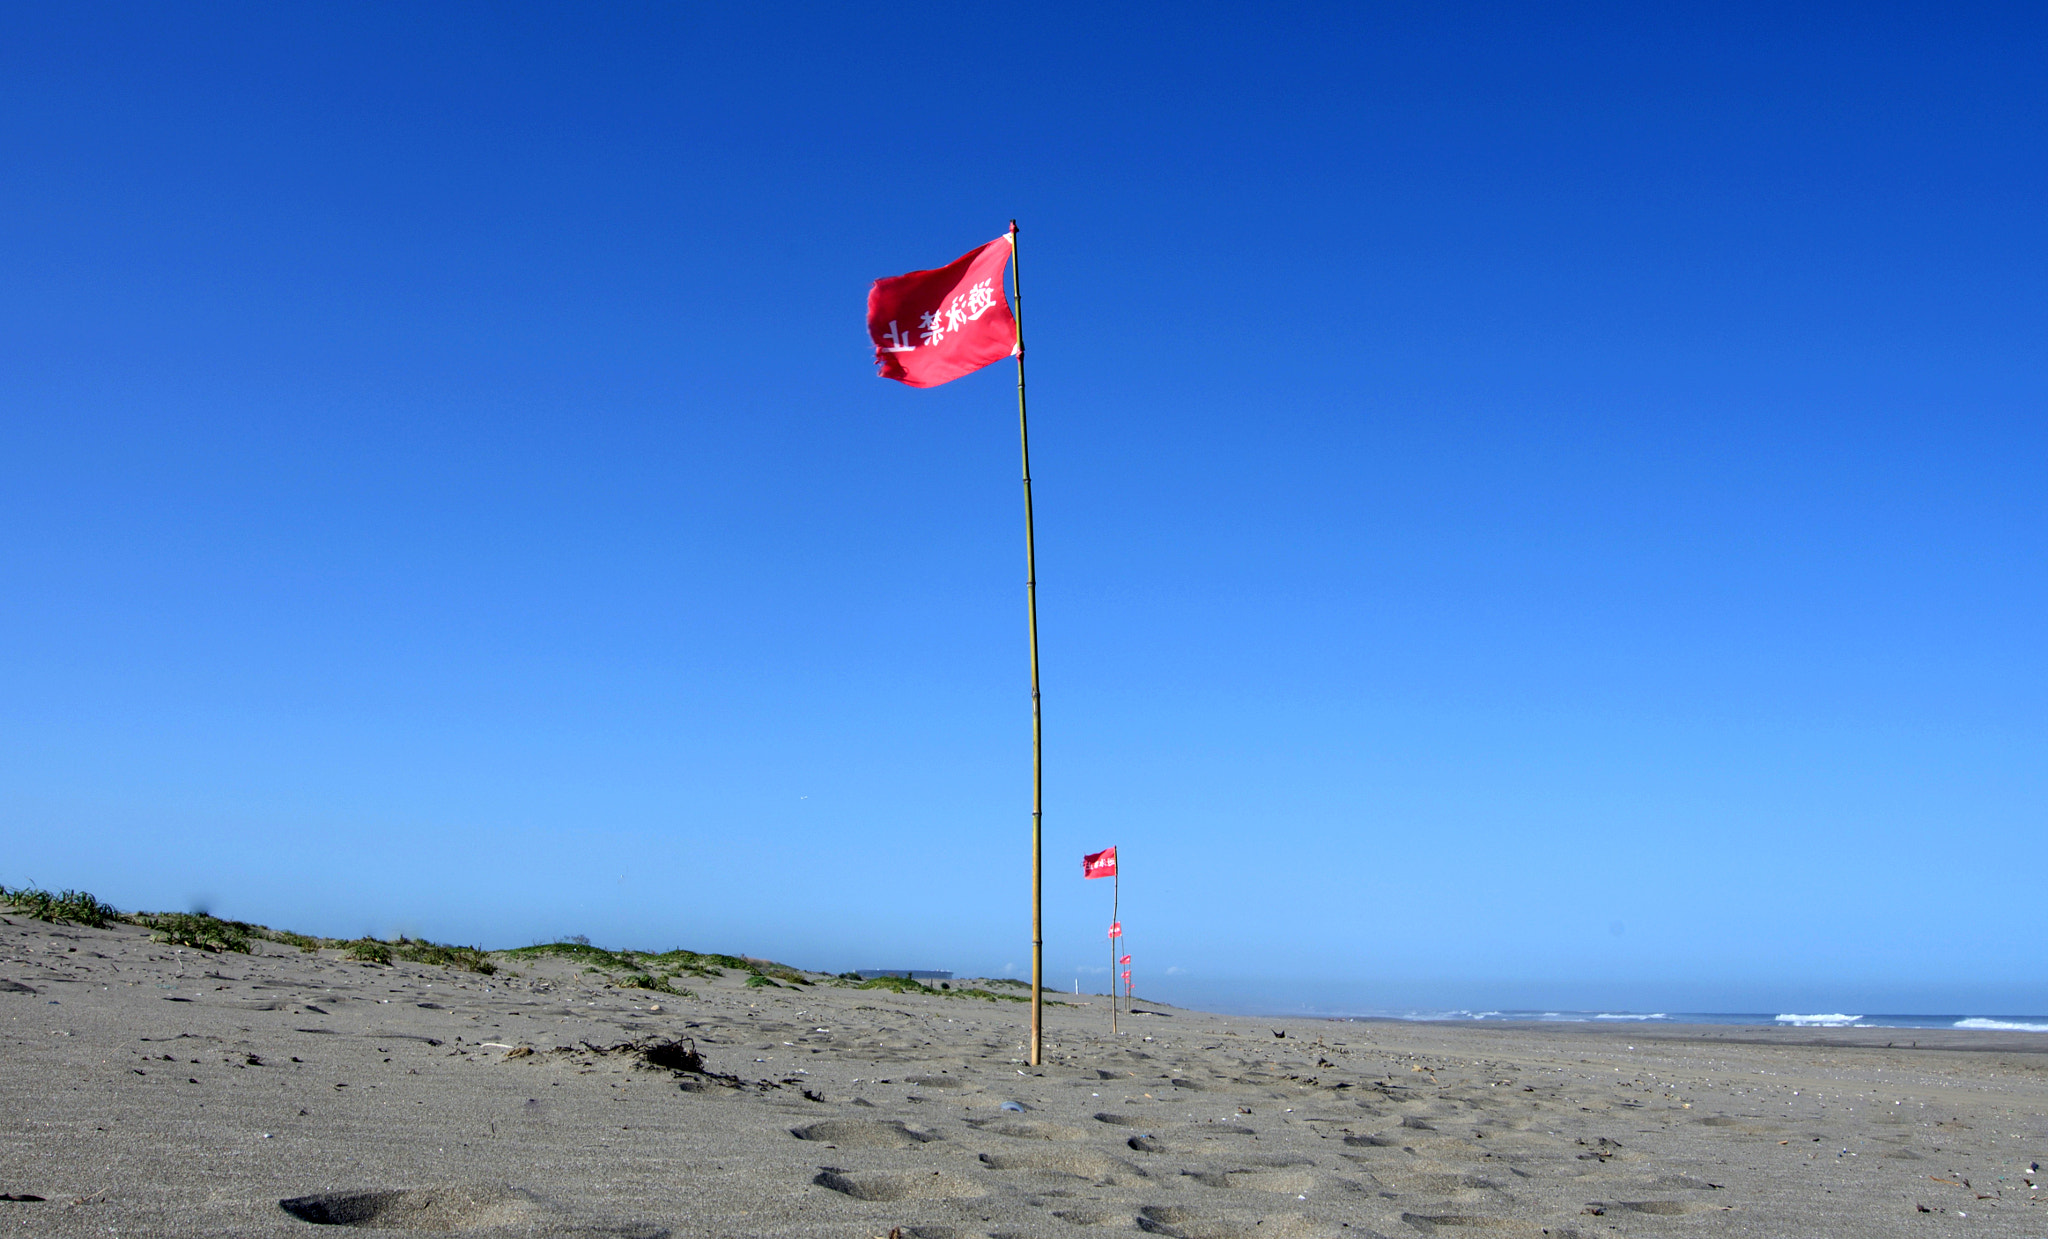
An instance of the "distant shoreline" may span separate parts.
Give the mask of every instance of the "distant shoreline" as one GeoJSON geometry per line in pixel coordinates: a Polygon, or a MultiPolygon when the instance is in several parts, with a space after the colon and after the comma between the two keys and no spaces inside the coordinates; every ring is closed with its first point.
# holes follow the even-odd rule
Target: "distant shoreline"
{"type": "Polygon", "coordinates": [[[1531,1032],[1635,1042],[1720,1042],[1751,1045],[1861,1049],[1969,1051],[1993,1053],[2048,1054],[2048,1034],[2007,1030],[1910,1027],[1864,1024],[1849,1026],[1802,1026],[1764,1021],[1744,1023],[1689,1022],[1684,1016],[1652,1022],[1628,1022],[1546,1019],[1439,1019],[1387,1016],[1268,1015],[1231,1018],[1281,1020],[1315,1019],[1341,1025],[1359,1024],[1456,1029],[1479,1033],[1526,1034],[1531,1032]]]}

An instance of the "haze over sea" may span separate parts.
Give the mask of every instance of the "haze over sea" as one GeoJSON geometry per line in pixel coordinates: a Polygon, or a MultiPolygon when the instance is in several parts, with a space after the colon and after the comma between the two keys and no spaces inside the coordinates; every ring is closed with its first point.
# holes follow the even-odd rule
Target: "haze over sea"
{"type": "Polygon", "coordinates": [[[1805,1028],[1872,1028],[1965,1029],[2008,1032],[2048,1032],[2048,1017],[1981,1017],[1945,1015],[1884,1014],[1856,1015],[1840,1013],[1793,1014],[1731,1013],[1661,1013],[1497,1011],[1474,1012],[1450,1011],[1446,1012],[1411,1012],[1391,1017],[1424,1021],[1508,1021],[1554,1023],[1700,1024],[1805,1028]]]}
{"type": "Polygon", "coordinates": [[[1045,716],[1046,981],[1103,988],[1111,893],[1078,873],[1084,852],[1122,849],[1121,912],[1140,996],[1236,1011],[1591,1019],[1699,1012],[2044,1025],[2040,881],[2048,784],[2048,160],[2048,7],[1771,5],[814,6],[110,4],[14,5],[0,60],[0,883],[82,888],[125,909],[201,908],[294,931],[516,946],[578,934],[613,947],[741,952],[832,971],[880,964],[1021,977],[1030,969],[1030,734],[1015,373],[1005,362],[928,391],[877,379],[862,310],[874,279],[942,264],[1021,222],[1045,716]]]}

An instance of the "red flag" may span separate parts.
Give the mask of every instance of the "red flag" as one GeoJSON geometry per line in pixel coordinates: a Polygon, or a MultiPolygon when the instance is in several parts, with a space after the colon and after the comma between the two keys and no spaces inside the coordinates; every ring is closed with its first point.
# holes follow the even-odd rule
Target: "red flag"
{"type": "Polygon", "coordinates": [[[1091,879],[1106,877],[1113,877],[1117,875],[1117,849],[1112,847],[1097,853],[1084,855],[1083,862],[1084,878],[1091,879]]]}
{"type": "Polygon", "coordinates": [[[1129,969],[1125,969],[1122,973],[1122,978],[1128,982],[1131,980],[1132,974],[1129,969]]]}
{"type": "Polygon", "coordinates": [[[1126,966],[1132,964],[1132,957],[1129,953],[1120,958],[1119,963],[1126,966]]]}
{"type": "Polygon", "coordinates": [[[1113,922],[1109,929],[1108,936],[1113,939],[1122,937],[1123,932],[1120,921],[1118,922],[1113,922]]]}
{"type": "Polygon", "coordinates": [[[1013,252],[1010,237],[1006,234],[943,267],[876,280],[868,296],[867,321],[880,375],[918,388],[940,385],[1016,353],[1016,327],[1004,288],[1005,270],[1013,252]]]}

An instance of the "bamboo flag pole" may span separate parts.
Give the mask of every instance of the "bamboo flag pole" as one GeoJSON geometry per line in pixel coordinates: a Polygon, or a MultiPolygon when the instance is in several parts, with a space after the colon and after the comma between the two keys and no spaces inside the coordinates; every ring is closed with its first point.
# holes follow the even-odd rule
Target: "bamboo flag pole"
{"type": "Polygon", "coordinates": [[[1016,357],[1023,495],[1026,520],[1027,588],[1032,714],[1032,843],[1031,850],[1032,966],[1029,1065],[1041,1065],[1043,1033],[1042,836],[1042,741],[1039,674],[1038,631],[1035,588],[1035,542],[1029,456],[1019,260],[1017,221],[1010,221],[1012,303],[1016,332],[1016,357]]]}
{"type": "Polygon", "coordinates": [[[1113,1036],[1117,1034],[1117,962],[1118,950],[1121,944],[1120,907],[1120,868],[1121,856],[1119,851],[1117,872],[1113,876],[1113,906],[1112,925],[1117,931],[1118,936],[1111,937],[1109,941],[1111,962],[1109,994],[1111,998],[1112,1030],[1113,1036]]]}

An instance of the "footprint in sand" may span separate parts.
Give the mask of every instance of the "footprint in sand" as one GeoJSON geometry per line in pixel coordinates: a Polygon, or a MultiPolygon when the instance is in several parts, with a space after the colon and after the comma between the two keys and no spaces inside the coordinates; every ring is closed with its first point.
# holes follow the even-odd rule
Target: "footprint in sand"
{"type": "Polygon", "coordinates": [[[1724,1185],[1682,1174],[1660,1176],[1654,1180],[1654,1186],[1658,1187],[1694,1190],[1720,1190],[1724,1185]]]}
{"type": "Polygon", "coordinates": [[[1305,1170],[1241,1169],[1215,1172],[1186,1172],[1188,1177],[1207,1187],[1247,1190],[1295,1195],[1304,1193],[1317,1186],[1317,1177],[1313,1172],[1305,1170]]]}
{"type": "Polygon", "coordinates": [[[1180,1206],[1148,1206],[1141,1209],[1136,1219],[1138,1228],[1149,1233],[1165,1235],[1172,1239],[1330,1239],[1348,1232],[1297,1214],[1286,1214],[1243,1217],[1214,1215],[1180,1206]]]}
{"type": "Polygon", "coordinates": [[[980,1130],[1014,1139],[1057,1141],[1079,1141],[1088,1139],[1093,1134],[1085,1129],[1061,1124],[1029,1120],[1013,1120],[979,1123],[975,1124],[980,1130]]]}
{"type": "Polygon", "coordinates": [[[1485,1234],[1491,1239],[1536,1239],[1540,1235],[1555,1239],[1560,1235],[1578,1233],[1564,1228],[1543,1228],[1536,1224],[1513,1219],[1474,1214],[1448,1213],[1427,1214],[1404,1212],[1400,1217],[1404,1223],[1426,1235],[1434,1234],[1441,1230],[1447,1230],[1455,1235],[1471,1231],[1485,1234]]]}
{"type": "Polygon", "coordinates": [[[1717,1210],[1722,1207],[1701,1202],[1673,1200],[1617,1201],[1617,1207],[1636,1213],[1665,1216],[1673,1216],[1717,1210]]]}
{"type": "Polygon", "coordinates": [[[1504,1189],[1499,1181],[1476,1168],[1418,1158],[1407,1158],[1400,1161],[1381,1160],[1368,1163],[1373,1179],[1382,1186],[1400,1194],[1469,1201],[1480,1199],[1482,1194],[1499,1193],[1504,1189]]]}
{"type": "Polygon", "coordinates": [[[850,1171],[826,1168],[811,1180],[816,1184],[862,1201],[888,1201],[971,1198],[986,1195],[987,1189],[962,1177],[943,1172],[905,1173],[850,1171]]]}
{"type": "Polygon", "coordinates": [[[496,1229],[515,1230],[518,1234],[551,1239],[668,1239],[669,1230],[651,1225],[593,1222],[572,1217],[564,1207],[528,1191],[499,1185],[460,1184],[431,1188],[378,1191],[322,1193],[279,1201],[282,1210],[315,1225],[437,1233],[496,1229]]]}
{"type": "Polygon", "coordinates": [[[979,1160],[991,1169],[1003,1171],[1030,1171],[1039,1173],[1075,1176],[1099,1182],[1114,1182],[1148,1177],[1146,1172],[1133,1164],[1086,1149],[1053,1147],[1049,1148],[1008,1150],[981,1154],[979,1160]]]}
{"type": "Polygon", "coordinates": [[[924,1075],[905,1078],[907,1084],[930,1089],[953,1089],[965,1087],[966,1081],[950,1075],[924,1075]]]}
{"type": "Polygon", "coordinates": [[[826,1143],[845,1148],[910,1148],[938,1139],[935,1135],[913,1131],[899,1121],[865,1120],[851,1119],[847,1120],[827,1120],[791,1129],[791,1134],[801,1140],[826,1143]]]}

